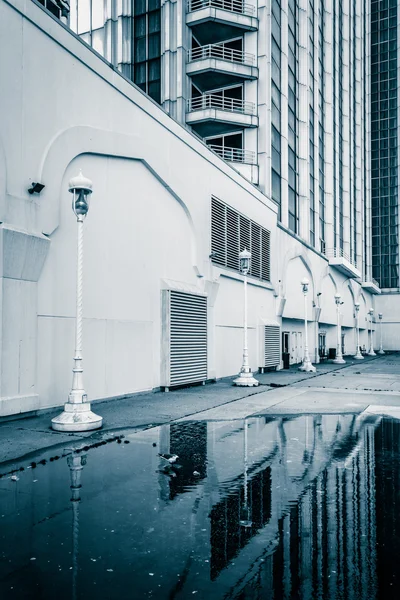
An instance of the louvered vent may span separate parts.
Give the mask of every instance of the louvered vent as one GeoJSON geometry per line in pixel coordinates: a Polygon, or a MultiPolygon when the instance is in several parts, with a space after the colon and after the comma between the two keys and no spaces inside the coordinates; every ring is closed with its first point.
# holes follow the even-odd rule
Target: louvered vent
{"type": "Polygon", "coordinates": [[[265,330],[264,341],[265,339],[264,348],[264,367],[276,367],[280,365],[281,355],[280,341],[281,337],[280,332],[280,327],[273,325],[266,325],[265,330]]]}
{"type": "Polygon", "coordinates": [[[206,381],[207,377],[207,297],[205,296],[172,290],[164,290],[164,312],[166,319],[164,330],[165,337],[164,341],[165,357],[165,370],[164,387],[170,387],[198,382],[206,381]]]}

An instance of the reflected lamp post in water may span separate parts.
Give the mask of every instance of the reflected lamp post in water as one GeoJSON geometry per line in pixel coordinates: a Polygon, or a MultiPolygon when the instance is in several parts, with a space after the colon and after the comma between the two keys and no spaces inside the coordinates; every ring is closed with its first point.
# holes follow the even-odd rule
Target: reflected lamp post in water
{"type": "Polygon", "coordinates": [[[305,337],[304,356],[302,365],[299,368],[299,370],[307,372],[315,372],[316,368],[312,365],[309,354],[308,345],[308,330],[307,307],[307,298],[309,285],[309,281],[306,277],[301,282],[304,299],[304,317],[305,337]]]}
{"type": "Polygon", "coordinates": [[[369,356],[376,356],[376,353],[374,352],[373,333],[373,317],[374,309],[372,308],[371,307],[368,313],[370,317],[370,347],[368,353],[369,356]]]}
{"type": "Polygon", "coordinates": [[[360,359],[364,359],[360,351],[359,327],[359,315],[360,305],[357,301],[354,305],[355,310],[356,326],[356,353],[353,358],[358,360],[360,359]]]}
{"type": "Polygon", "coordinates": [[[248,501],[248,427],[247,418],[244,421],[244,493],[243,502],[240,509],[240,518],[239,523],[242,527],[249,528],[252,526],[251,513],[251,508],[248,501]]]}
{"type": "Polygon", "coordinates": [[[67,462],[70,472],[70,479],[71,483],[70,487],[72,492],[71,500],[73,515],[72,546],[72,599],[75,600],[78,598],[77,589],[77,580],[79,567],[78,563],[79,549],[79,504],[81,500],[81,476],[84,464],[86,466],[86,455],[81,456],[74,454],[68,457],[67,462]]]}
{"type": "Polygon", "coordinates": [[[249,365],[248,352],[247,319],[247,275],[250,269],[251,253],[246,248],[239,254],[240,270],[244,277],[244,330],[243,353],[243,363],[238,377],[232,382],[237,386],[259,386],[259,381],[255,379],[252,373],[251,368],[249,365]]]}
{"type": "Polygon", "coordinates": [[[90,404],[87,400],[87,394],[84,389],[83,382],[82,353],[83,311],[83,224],[89,209],[89,199],[92,192],[92,182],[83,176],[81,170],[79,175],[69,181],[69,192],[73,194],[72,209],[77,219],[78,230],[77,241],[77,272],[75,338],[75,350],[72,387],[68,399],[64,406],[64,411],[52,420],[52,426],[53,430],[70,432],[94,430],[102,427],[102,418],[91,411],[90,404]]]}
{"type": "Polygon", "coordinates": [[[382,313],[378,313],[379,322],[380,326],[380,347],[378,353],[378,354],[382,355],[385,354],[382,343],[382,317],[383,317],[382,313]]]}
{"type": "Polygon", "coordinates": [[[346,361],[343,359],[342,348],[341,330],[341,326],[340,317],[341,319],[340,310],[340,305],[342,304],[341,299],[341,293],[336,293],[334,297],[335,299],[337,318],[337,352],[336,357],[333,361],[333,363],[338,364],[345,364],[346,361]]]}

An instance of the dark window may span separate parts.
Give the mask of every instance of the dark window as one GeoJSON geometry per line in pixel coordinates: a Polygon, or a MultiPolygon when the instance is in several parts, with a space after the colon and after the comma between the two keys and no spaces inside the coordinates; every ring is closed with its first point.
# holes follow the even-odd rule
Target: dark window
{"type": "Polygon", "coordinates": [[[161,104],[161,0],[134,0],[134,81],[140,88],[157,102],[161,104]]]}

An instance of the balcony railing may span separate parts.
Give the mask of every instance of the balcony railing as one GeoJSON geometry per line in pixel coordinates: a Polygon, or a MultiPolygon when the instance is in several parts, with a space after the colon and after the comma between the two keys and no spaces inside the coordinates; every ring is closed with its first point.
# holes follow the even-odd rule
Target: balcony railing
{"type": "Polygon", "coordinates": [[[192,49],[188,51],[188,61],[191,62],[204,59],[211,58],[253,66],[255,61],[255,56],[252,54],[229,48],[222,44],[211,44],[192,49]]]}
{"type": "Polygon", "coordinates": [[[249,16],[253,16],[255,13],[255,6],[247,3],[240,0],[188,0],[188,11],[191,12],[205,8],[209,7],[224,10],[249,16]]]}
{"type": "Polygon", "coordinates": [[[203,95],[193,98],[188,101],[188,111],[190,112],[204,110],[211,108],[229,112],[233,112],[251,115],[255,115],[255,105],[254,103],[227,97],[223,97],[216,94],[203,94],[203,95]]]}
{"type": "Polygon", "coordinates": [[[327,258],[342,258],[344,259],[356,268],[357,268],[357,264],[355,260],[353,259],[345,252],[340,248],[334,248],[332,249],[326,249],[323,252],[327,258]]]}
{"type": "Polygon", "coordinates": [[[208,147],[221,157],[224,160],[228,162],[232,162],[248,164],[255,164],[255,153],[248,150],[226,147],[218,145],[208,144],[208,147]]]}

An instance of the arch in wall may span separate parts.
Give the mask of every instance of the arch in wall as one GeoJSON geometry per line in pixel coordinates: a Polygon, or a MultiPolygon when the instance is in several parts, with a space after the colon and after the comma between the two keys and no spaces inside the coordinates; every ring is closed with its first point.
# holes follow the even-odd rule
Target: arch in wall
{"type": "Polygon", "coordinates": [[[286,298],[287,286],[287,279],[286,275],[288,271],[289,263],[295,259],[299,258],[302,263],[307,271],[310,280],[310,284],[312,288],[313,292],[313,300],[315,300],[315,290],[314,279],[311,265],[308,257],[302,248],[289,249],[284,258],[282,266],[282,276],[283,278],[281,288],[281,294],[283,298],[286,298]]]}
{"type": "Polygon", "coordinates": [[[320,283],[319,292],[321,295],[319,298],[319,305],[321,308],[320,319],[318,320],[322,323],[335,325],[337,320],[336,313],[335,295],[338,291],[338,285],[328,265],[324,270],[321,276],[320,283]]]}
{"type": "Polygon", "coordinates": [[[323,271],[322,271],[319,284],[319,291],[322,291],[323,286],[325,278],[329,278],[332,282],[336,293],[338,292],[338,286],[336,281],[331,272],[331,269],[328,264],[323,271]]]}
{"type": "Polygon", "coordinates": [[[69,164],[79,156],[87,154],[138,161],[142,162],[145,166],[179,204],[185,213],[191,233],[191,256],[192,264],[197,276],[202,277],[198,265],[197,247],[194,223],[191,214],[187,205],[182,199],[167,183],[168,173],[167,164],[164,173],[155,170],[144,156],[152,156],[150,141],[133,136],[107,131],[85,126],[75,126],[62,131],[49,142],[41,161],[39,169],[38,181],[46,181],[46,187],[41,196],[41,209],[39,219],[41,230],[44,234],[49,236],[58,228],[60,221],[60,190],[64,174],[69,164]]]}
{"type": "Polygon", "coordinates": [[[369,308],[364,292],[362,292],[360,287],[360,291],[359,296],[357,301],[360,303],[359,318],[359,322],[360,328],[364,329],[367,328],[367,315],[369,308]]]}

